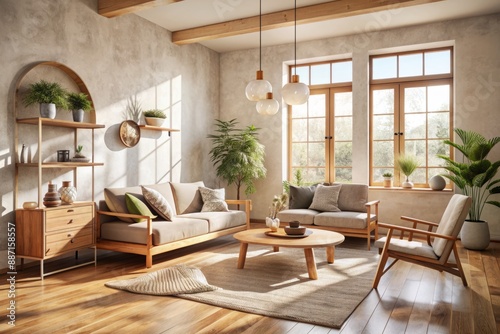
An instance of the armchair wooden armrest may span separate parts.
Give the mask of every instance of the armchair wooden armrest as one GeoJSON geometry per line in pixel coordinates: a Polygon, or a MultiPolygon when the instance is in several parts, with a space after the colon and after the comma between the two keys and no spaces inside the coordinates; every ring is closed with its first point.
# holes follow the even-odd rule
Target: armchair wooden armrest
{"type": "Polygon", "coordinates": [[[366,203],[365,204],[366,207],[371,206],[377,205],[377,207],[380,202],[380,200],[374,200],[366,203]]]}
{"type": "Polygon", "coordinates": [[[249,229],[250,227],[250,212],[252,209],[252,201],[250,200],[236,200],[226,199],[225,202],[229,205],[238,205],[238,209],[239,209],[239,205],[243,205],[245,206],[244,210],[246,214],[246,228],[249,229]]]}
{"type": "MultiPolygon", "coordinates": [[[[405,216],[401,216],[400,220],[403,220],[413,222],[412,228],[416,229],[418,224],[428,225],[428,231],[432,233],[433,227],[437,227],[439,225],[436,223],[427,221],[411,217],[405,216]]],[[[430,236],[427,236],[427,241],[428,245],[431,245],[430,238],[430,236]]],[[[412,240],[412,233],[410,232],[409,240],[412,240]]],[[[401,236],[403,239],[404,235],[404,232],[402,232],[401,236]]]]}
{"type": "Polygon", "coordinates": [[[455,237],[450,236],[424,230],[423,230],[401,226],[390,224],[383,223],[379,223],[379,226],[382,227],[387,228],[391,230],[390,232],[392,235],[392,230],[398,230],[407,232],[411,233],[420,234],[430,237],[436,237],[445,239],[450,240],[457,240],[457,238],[455,237]]]}
{"type": "Polygon", "coordinates": [[[152,230],[152,220],[150,216],[146,216],[142,215],[126,213],[113,212],[109,211],[104,211],[98,210],[97,213],[96,220],[97,218],[98,234],[98,238],[100,238],[100,232],[99,215],[104,215],[117,217],[121,217],[135,219],[142,219],[147,220],[147,229],[146,240],[148,248],[148,249],[152,247],[153,244],[152,239],[153,235],[152,230]]]}

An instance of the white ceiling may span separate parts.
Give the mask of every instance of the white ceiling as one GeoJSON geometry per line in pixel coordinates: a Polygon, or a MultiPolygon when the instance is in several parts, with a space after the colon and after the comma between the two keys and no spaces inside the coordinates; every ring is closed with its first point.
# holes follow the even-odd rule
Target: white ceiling
{"type": "MultiPolygon", "coordinates": [[[[500,0],[445,0],[445,1],[344,18],[301,25],[297,25],[297,38],[298,42],[359,33],[376,30],[382,30],[400,27],[475,16],[500,12],[500,0]]],[[[175,31],[259,15],[259,0],[186,0],[172,4],[156,7],[138,12],[136,14],[170,31],[175,31]]],[[[259,33],[250,33],[241,35],[204,41],[199,43],[218,52],[225,52],[253,48],[257,48],[259,44],[259,33]]],[[[266,46],[293,43],[294,33],[293,27],[287,27],[262,32],[262,45],[266,46]]],[[[294,8],[294,0],[263,0],[262,5],[262,14],[294,8]]],[[[332,0],[297,0],[297,8],[330,1],[332,0]]]]}

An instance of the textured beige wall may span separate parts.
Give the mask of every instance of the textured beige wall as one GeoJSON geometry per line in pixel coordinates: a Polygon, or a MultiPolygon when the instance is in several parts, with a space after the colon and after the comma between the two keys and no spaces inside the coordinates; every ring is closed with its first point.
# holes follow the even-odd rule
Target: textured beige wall
{"type": "MultiPolygon", "coordinates": [[[[106,125],[105,129],[95,131],[96,161],[104,162],[104,167],[96,167],[96,201],[103,198],[102,190],[106,187],[145,184],[166,181],[189,181],[204,180],[207,185],[215,186],[214,172],[207,153],[210,147],[206,137],[219,111],[219,54],[200,45],[177,46],[171,43],[171,36],[169,32],[135,15],[108,19],[97,14],[97,0],[2,0],[0,12],[0,133],[0,198],[1,202],[0,241],[1,249],[6,250],[7,223],[13,221],[14,161],[14,122],[12,106],[15,85],[23,68],[34,62],[55,61],[65,64],[82,78],[89,90],[95,104],[98,123],[106,125]],[[169,137],[167,132],[143,131],[139,144],[133,148],[127,148],[118,140],[118,127],[123,120],[127,99],[136,96],[145,108],[166,108],[168,115],[168,126],[182,130],[169,137]]],[[[47,151],[52,153],[46,160],[55,159],[56,149],[72,149],[73,136],[52,128],[44,135],[47,151]]],[[[79,169],[78,200],[90,199],[90,169],[79,169]]],[[[19,206],[25,201],[36,200],[36,182],[21,185],[19,206]]],[[[43,194],[47,191],[46,183],[51,180],[61,185],[62,180],[71,178],[71,174],[64,171],[52,171],[44,175],[43,194]]],[[[36,129],[23,126],[28,135],[23,138],[34,157],[37,150],[36,137],[32,132],[36,129]]],[[[81,136],[88,156],[90,152],[89,132],[82,131],[81,136]]],[[[5,268],[6,257],[3,250],[0,254],[0,268],[5,268]]],[[[59,111],[57,118],[69,119],[70,113],[59,111]]],[[[35,177],[34,171],[24,168],[22,172],[35,177]]],[[[33,106],[31,116],[38,116],[37,108],[33,106]]]]}
{"type": "MultiPolygon", "coordinates": [[[[391,15],[397,15],[397,11],[385,17],[376,16],[364,26],[356,27],[360,33],[356,35],[298,43],[297,54],[298,59],[320,60],[326,57],[353,57],[354,128],[353,149],[353,168],[354,182],[368,183],[369,124],[368,61],[370,54],[377,52],[405,50],[412,48],[455,45],[455,105],[456,109],[455,126],[478,131],[488,137],[499,136],[500,112],[500,36],[500,14],[383,31],[378,31],[391,19],[391,15]]],[[[258,67],[258,50],[225,53],[221,55],[221,118],[228,119],[237,117],[242,125],[253,124],[261,129],[261,139],[266,148],[266,166],[268,170],[267,178],[258,182],[256,194],[249,197],[254,201],[252,218],[264,219],[273,196],[281,192],[281,180],[285,178],[286,161],[281,158],[286,155],[281,138],[286,135],[286,109],[274,116],[259,116],[255,110],[255,104],[246,100],[244,96],[245,85],[253,78],[258,67]]],[[[418,215],[421,211],[428,219],[439,220],[443,207],[443,199],[449,197],[433,193],[390,191],[370,191],[370,199],[380,195],[381,203],[381,221],[396,222],[405,209],[418,215]],[[416,204],[415,211],[409,207],[416,204]]],[[[263,48],[262,65],[265,78],[271,82],[275,98],[281,101],[281,89],[286,73],[283,69],[283,63],[293,60],[293,44],[263,48]]],[[[486,207],[484,217],[489,222],[492,238],[500,241],[500,214],[491,207],[486,207]]],[[[500,158],[500,145],[491,155],[492,160],[500,158]]]]}

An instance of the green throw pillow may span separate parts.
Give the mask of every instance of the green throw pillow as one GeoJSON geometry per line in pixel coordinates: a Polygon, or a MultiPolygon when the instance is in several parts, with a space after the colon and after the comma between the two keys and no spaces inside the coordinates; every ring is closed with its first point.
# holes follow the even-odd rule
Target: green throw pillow
{"type": "MultiPolygon", "coordinates": [[[[152,219],[156,218],[149,209],[141,200],[134,196],[128,193],[125,194],[126,205],[128,210],[130,214],[135,214],[152,217],[152,219]]],[[[132,219],[136,222],[141,222],[146,220],[144,219],[136,218],[132,219]]]]}

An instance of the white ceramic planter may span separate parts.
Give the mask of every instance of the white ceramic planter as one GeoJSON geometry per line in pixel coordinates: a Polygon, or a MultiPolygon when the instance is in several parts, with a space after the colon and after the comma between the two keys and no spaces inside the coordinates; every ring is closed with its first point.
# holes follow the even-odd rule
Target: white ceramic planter
{"type": "Polygon", "coordinates": [[[475,250],[482,250],[486,249],[489,245],[490,241],[490,234],[488,224],[486,221],[481,221],[477,222],[465,220],[464,225],[463,224],[460,235],[462,244],[466,249],[475,250]]]}
{"type": "Polygon", "coordinates": [[[148,125],[160,127],[162,126],[165,120],[164,118],[149,117],[145,117],[146,124],[148,125]]]}

